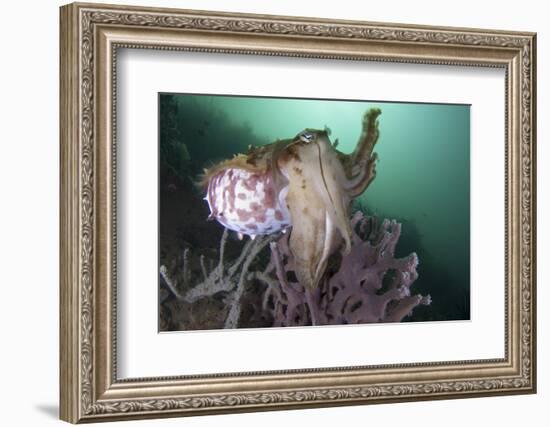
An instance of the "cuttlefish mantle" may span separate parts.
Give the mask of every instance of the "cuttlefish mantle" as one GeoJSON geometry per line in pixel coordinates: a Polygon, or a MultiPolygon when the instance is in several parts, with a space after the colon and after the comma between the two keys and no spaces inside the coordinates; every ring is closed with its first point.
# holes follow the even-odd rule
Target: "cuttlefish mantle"
{"type": "Polygon", "coordinates": [[[350,251],[351,243],[350,206],[352,200],[364,192],[375,177],[377,156],[373,149],[379,137],[378,120],[381,110],[374,107],[363,115],[361,135],[352,154],[345,154],[337,150],[329,137],[329,130],[306,129],[291,139],[277,141],[268,145],[250,148],[247,154],[240,154],[205,171],[202,182],[211,213],[210,218],[215,219],[225,227],[238,233],[252,236],[269,234],[290,230],[289,247],[294,257],[295,271],[301,284],[310,289],[316,287],[324,274],[329,257],[342,247],[344,252],[350,251]]]}

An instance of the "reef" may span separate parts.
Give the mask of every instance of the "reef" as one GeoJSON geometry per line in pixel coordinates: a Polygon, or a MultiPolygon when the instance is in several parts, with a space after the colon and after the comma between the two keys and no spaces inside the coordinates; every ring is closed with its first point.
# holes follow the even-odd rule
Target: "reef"
{"type": "MultiPolygon", "coordinates": [[[[226,259],[226,248],[229,232],[225,230],[220,242],[219,260],[207,259],[202,255],[193,261],[190,249],[185,250],[179,263],[169,270],[165,265],[160,268],[161,281],[164,285],[161,302],[169,298],[184,305],[187,312],[193,312],[193,306],[202,304],[199,313],[216,313],[216,324],[209,323],[209,328],[230,328],[260,326],[292,326],[369,323],[380,322],[400,322],[410,314],[416,306],[431,304],[431,297],[411,294],[411,287],[417,278],[418,257],[414,252],[403,258],[396,258],[395,251],[401,232],[401,223],[386,219],[382,221],[357,211],[350,220],[351,232],[350,251],[332,258],[317,287],[312,289],[299,283],[295,269],[295,259],[289,247],[289,234],[281,233],[258,237],[245,243],[239,256],[230,260],[226,259]],[[193,269],[200,270],[200,279],[192,284],[193,269]],[[269,247],[269,256],[262,256],[269,247]],[[220,298],[222,302],[213,308],[208,305],[216,305],[220,298]]],[[[191,317],[176,329],[200,329],[200,325],[193,325],[191,317]]]]}

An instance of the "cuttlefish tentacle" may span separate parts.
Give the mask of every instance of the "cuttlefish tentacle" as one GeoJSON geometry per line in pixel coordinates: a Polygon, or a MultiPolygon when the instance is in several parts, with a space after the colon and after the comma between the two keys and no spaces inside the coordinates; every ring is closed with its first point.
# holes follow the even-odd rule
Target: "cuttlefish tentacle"
{"type": "Polygon", "coordinates": [[[350,239],[351,233],[348,208],[350,200],[345,194],[343,190],[342,184],[346,179],[346,175],[344,169],[331,145],[327,135],[319,134],[315,142],[305,145],[299,146],[298,152],[304,165],[311,165],[308,167],[303,167],[303,175],[307,182],[312,186],[311,190],[315,191],[317,195],[323,202],[323,206],[331,222],[332,226],[338,230],[346,245],[346,250],[350,249],[351,243],[350,239]]]}
{"type": "Polygon", "coordinates": [[[372,156],[374,147],[378,140],[379,136],[379,124],[377,120],[381,113],[381,110],[377,108],[372,108],[364,114],[362,122],[362,131],[353,153],[351,154],[352,164],[359,164],[368,160],[372,156]]]}
{"type": "Polygon", "coordinates": [[[377,117],[382,113],[379,109],[371,109],[363,117],[361,134],[354,151],[349,155],[339,152],[331,142],[327,130],[306,129],[293,139],[283,140],[264,146],[250,149],[247,155],[239,155],[206,171],[202,184],[208,185],[207,198],[213,217],[226,227],[249,235],[268,234],[291,228],[289,247],[294,257],[295,271],[299,282],[307,288],[315,288],[324,275],[329,257],[343,245],[344,253],[351,248],[351,226],[349,215],[351,201],[365,190],[375,177],[377,156],[373,151],[379,136],[377,117]]]}
{"type": "Polygon", "coordinates": [[[374,179],[376,175],[376,171],[375,169],[378,158],[377,153],[373,153],[370,159],[366,162],[366,165],[362,167],[360,172],[356,176],[351,179],[347,181],[344,187],[348,194],[352,199],[362,194],[374,179]]]}
{"type": "Polygon", "coordinates": [[[289,203],[290,217],[296,221],[297,225],[293,226],[289,240],[289,246],[294,257],[295,272],[300,283],[304,286],[310,288],[314,288],[317,282],[318,271],[326,267],[327,257],[323,250],[320,251],[317,249],[332,246],[331,238],[332,230],[326,230],[327,215],[322,202],[313,192],[304,197],[290,188],[287,199],[289,203]],[[308,219],[304,222],[298,218],[308,219]]]}
{"type": "Polygon", "coordinates": [[[344,197],[341,184],[345,178],[345,172],[326,135],[317,135],[315,142],[297,144],[280,159],[279,167],[288,180],[288,193],[286,200],[290,213],[291,222],[293,226],[290,239],[290,247],[295,259],[296,267],[295,271],[301,283],[308,287],[315,287],[325,270],[328,258],[343,239],[347,252],[351,247],[351,230],[348,209],[350,199],[344,197]]]}
{"type": "Polygon", "coordinates": [[[381,113],[380,109],[373,108],[366,112],[363,117],[361,134],[354,150],[351,155],[344,155],[344,163],[349,171],[348,176],[349,178],[345,184],[345,188],[351,198],[355,198],[364,192],[368,186],[376,176],[375,166],[378,159],[377,154],[373,152],[375,146],[379,138],[378,118],[381,113]]]}

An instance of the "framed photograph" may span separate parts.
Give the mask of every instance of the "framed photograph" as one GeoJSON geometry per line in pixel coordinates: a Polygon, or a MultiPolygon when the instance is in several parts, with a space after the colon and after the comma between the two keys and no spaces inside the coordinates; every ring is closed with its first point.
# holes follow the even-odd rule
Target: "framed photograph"
{"type": "Polygon", "coordinates": [[[527,393],[536,392],[536,199],[535,142],[536,36],[532,33],[424,26],[72,3],[61,8],[61,216],[60,351],[61,419],[74,423],[84,422],[527,393]]]}

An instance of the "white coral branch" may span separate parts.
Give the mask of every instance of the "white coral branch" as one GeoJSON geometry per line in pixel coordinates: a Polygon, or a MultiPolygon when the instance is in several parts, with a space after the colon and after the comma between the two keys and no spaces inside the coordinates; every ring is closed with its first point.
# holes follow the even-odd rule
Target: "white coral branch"
{"type": "Polygon", "coordinates": [[[221,292],[227,292],[226,301],[230,308],[224,324],[224,328],[233,328],[237,327],[241,312],[240,301],[246,287],[248,272],[253,262],[264,248],[278,236],[273,235],[262,237],[247,241],[237,259],[227,265],[225,259],[225,251],[229,232],[225,229],[220,242],[219,257],[216,267],[209,271],[206,265],[204,255],[199,256],[199,261],[202,279],[199,283],[191,284],[191,272],[189,267],[190,249],[185,249],[183,256],[183,263],[182,284],[168,276],[168,269],[164,265],[160,267],[160,275],[165,285],[177,299],[189,303],[194,303],[200,299],[210,297],[221,292]],[[189,289],[185,292],[179,291],[182,288],[189,289]]]}

